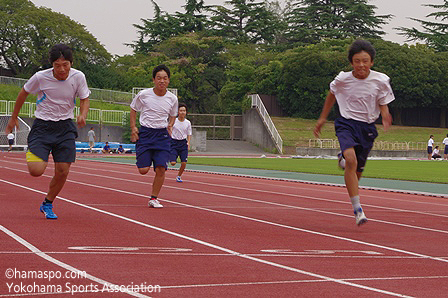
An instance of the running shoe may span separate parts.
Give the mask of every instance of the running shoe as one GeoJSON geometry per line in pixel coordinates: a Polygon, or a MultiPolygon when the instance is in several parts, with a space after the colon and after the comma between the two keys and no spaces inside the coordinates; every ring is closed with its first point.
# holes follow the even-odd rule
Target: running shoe
{"type": "Polygon", "coordinates": [[[178,182],[182,183],[183,182],[180,176],[177,176],[176,178],[176,182],[178,182]]]}
{"type": "Polygon", "coordinates": [[[357,225],[359,226],[366,223],[368,220],[363,211],[362,208],[358,208],[360,209],[354,211],[356,222],[357,225]]]}
{"type": "Polygon", "coordinates": [[[53,206],[52,204],[48,204],[42,203],[40,207],[40,211],[45,214],[46,219],[56,219],[58,218],[56,214],[54,214],[52,210],[53,206]]]}
{"type": "Polygon", "coordinates": [[[342,168],[340,169],[345,170],[345,160],[342,154],[342,152],[340,152],[337,154],[338,158],[338,164],[339,168],[342,168]]]}
{"type": "Polygon", "coordinates": [[[163,205],[161,204],[160,203],[157,199],[151,199],[150,201],[149,199],[148,205],[149,207],[156,208],[163,208],[163,205]]]}

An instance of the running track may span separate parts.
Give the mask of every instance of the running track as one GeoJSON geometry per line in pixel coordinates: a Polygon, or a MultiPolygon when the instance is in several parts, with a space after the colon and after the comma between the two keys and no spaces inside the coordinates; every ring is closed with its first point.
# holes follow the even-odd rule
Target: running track
{"type": "Polygon", "coordinates": [[[57,297],[72,296],[63,290],[80,290],[79,297],[323,297],[446,297],[448,290],[448,200],[443,198],[361,189],[362,203],[369,221],[365,226],[356,227],[345,188],[194,172],[185,172],[183,184],[175,182],[176,171],[169,170],[160,197],[164,209],[151,209],[147,207],[153,173],[141,177],[134,166],[90,161],[78,161],[72,165],[68,180],[55,204],[56,221],[45,220],[38,208],[45,194],[54,168],[51,162],[44,176],[35,179],[28,174],[23,154],[0,153],[0,196],[2,203],[0,214],[0,297],[46,295],[57,297]],[[28,272],[54,274],[60,278],[29,277],[28,272]],[[59,276],[75,270],[86,272],[82,277],[63,277],[59,276]],[[14,271],[12,278],[7,279],[8,268],[14,271]],[[121,291],[110,293],[119,287],[121,291]]]}

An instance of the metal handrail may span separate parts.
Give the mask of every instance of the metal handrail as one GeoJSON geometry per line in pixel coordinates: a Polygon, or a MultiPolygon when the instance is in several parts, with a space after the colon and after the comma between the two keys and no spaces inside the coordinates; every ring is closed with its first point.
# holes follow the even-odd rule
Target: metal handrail
{"type": "Polygon", "coordinates": [[[251,99],[252,104],[251,104],[253,108],[256,108],[260,115],[274,142],[276,147],[280,154],[282,154],[283,150],[283,141],[265,107],[259,95],[257,94],[248,95],[251,99]]]}

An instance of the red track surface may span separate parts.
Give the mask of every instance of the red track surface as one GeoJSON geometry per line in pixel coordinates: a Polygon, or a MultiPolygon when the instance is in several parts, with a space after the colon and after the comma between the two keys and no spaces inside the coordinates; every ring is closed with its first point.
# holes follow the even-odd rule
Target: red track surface
{"type": "MultiPolygon", "coordinates": [[[[0,158],[0,195],[3,205],[0,211],[0,297],[41,292],[48,289],[53,292],[79,289],[81,297],[123,297],[134,293],[108,292],[105,283],[136,289],[142,284],[146,287],[138,295],[157,297],[367,297],[393,296],[446,297],[448,290],[448,199],[387,192],[361,190],[362,202],[369,222],[361,227],[356,227],[345,188],[190,172],[183,174],[184,183],[175,183],[176,171],[169,171],[160,196],[164,209],[151,209],[147,207],[153,173],[141,177],[134,166],[85,161],[78,161],[72,166],[68,181],[54,205],[59,219],[55,221],[46,220],[38,210],[52,176],[53,166],[51,162],[44,177],[34,178],[28,174],[23,155],[1,153],[0,158]],[[87,272],[87,278],[27,278],[28,272],[62,275],[75,268],[87,272]],[[14,277],[7,279],[8,269],[13,269],[14,277]]],[[[66,292],[55,296],[70,296],[66,292]]]]}

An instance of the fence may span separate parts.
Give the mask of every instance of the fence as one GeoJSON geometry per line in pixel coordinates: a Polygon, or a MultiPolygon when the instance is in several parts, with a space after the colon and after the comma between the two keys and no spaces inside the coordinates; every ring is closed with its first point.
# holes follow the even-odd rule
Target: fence
{"type": "MultiPolygon", "coordinates": [[[[140,87],[136,87],[132,89],[132,92],[127,92],[119,91],[104,89],[93,88],[89,87],[91,93],[89,97],[92,100],[96,100],[104,102],[109,102],[121,104],[130,104],[133,98],[137,93],[146,88],[140,87]]],[[[12,85],[14,86],[23,87],[27,80],[28,79],[24,79],[4,76],[0,76],[0,84],[12,85]]],[[[167,89],[177,96],[177,89],[169,88],[167,89]]]]}
{"type": "MultiPolygon", "coordinates": [[[[418,151],[426,151],[427,147],[427,142],[396,142],[380,141],[376,141],[372,149],[375,150],[380,150],[403,151],[409,151],[413,150],[418,151]]],[[[309,139],[308,147],[313,148],[339,149],[339,143],[337,139],[309,139]]],[[[435,143],[434,146],[439,145],[439,146],[442,144],[435,143]]]]}
{"type": "MultiPolygon", "coordinates": [[[[88,114],[87,121],[96,123],[109,124],[113,124],[126,125],[127,115],[131,112],[127,111],[107,110],[103,110],[92,108],[90,108],[88,114]]],[[[34,113],[36,109],[36,103],[25,102],[22,107],[19,113],[19,116],[26,117],[34,117],[34,113]]],[[[11,115],[13,111],[15,103],[14,101],[8,101],[0,100],[0,115],[11,115]]],[[[75,106],[74,114],[75,118],[79,114],[80,108],[75,106]]]]}
{"type": "Polygon", "coordinates": [[[188,114],[187,117],[191,122],[193,128],[195,128],[200,131],[207,130],[207,139],[211,139],[215,140],[219,139],[224,140],[242,140],[242,115],[224,114],[188,114]]]}
{"type": "Polygon", "coordinates": [[[282,153],[283,146],[283,142],[281,137],[277,130],[266,109],[259,95],[258,94],[249,95],[250,99],[251,97],[252,107],[256,108],[260,115],[274,142],[276,147],[280,154],[281,153],[282,153]]]}
{"type": "MultiPolygon", "coordinates": [[[[191,121],[193,129],[194,128],[207,131],[207,139],[242,140],[242,115],[218,114],[189,114],[187,118],[191,121]]],[[[108,110],[103,110],[92,108],[90,108],[86,121],[101,124],[110,124],[127,125],[127,120],[129,117],[130,111],[108,110]]],[[[25,102],[22,107],[19,113],[19,116],[32,118],[36,109],[36,103],[25,102]]],[[[15,103],[14,101],[8,101],[0,100],[0,115],[11,115],[13,111],[15,103]]],[[[79,114],[81,108],[75,107],[74,114],[75,118],[79,114]]]]}

